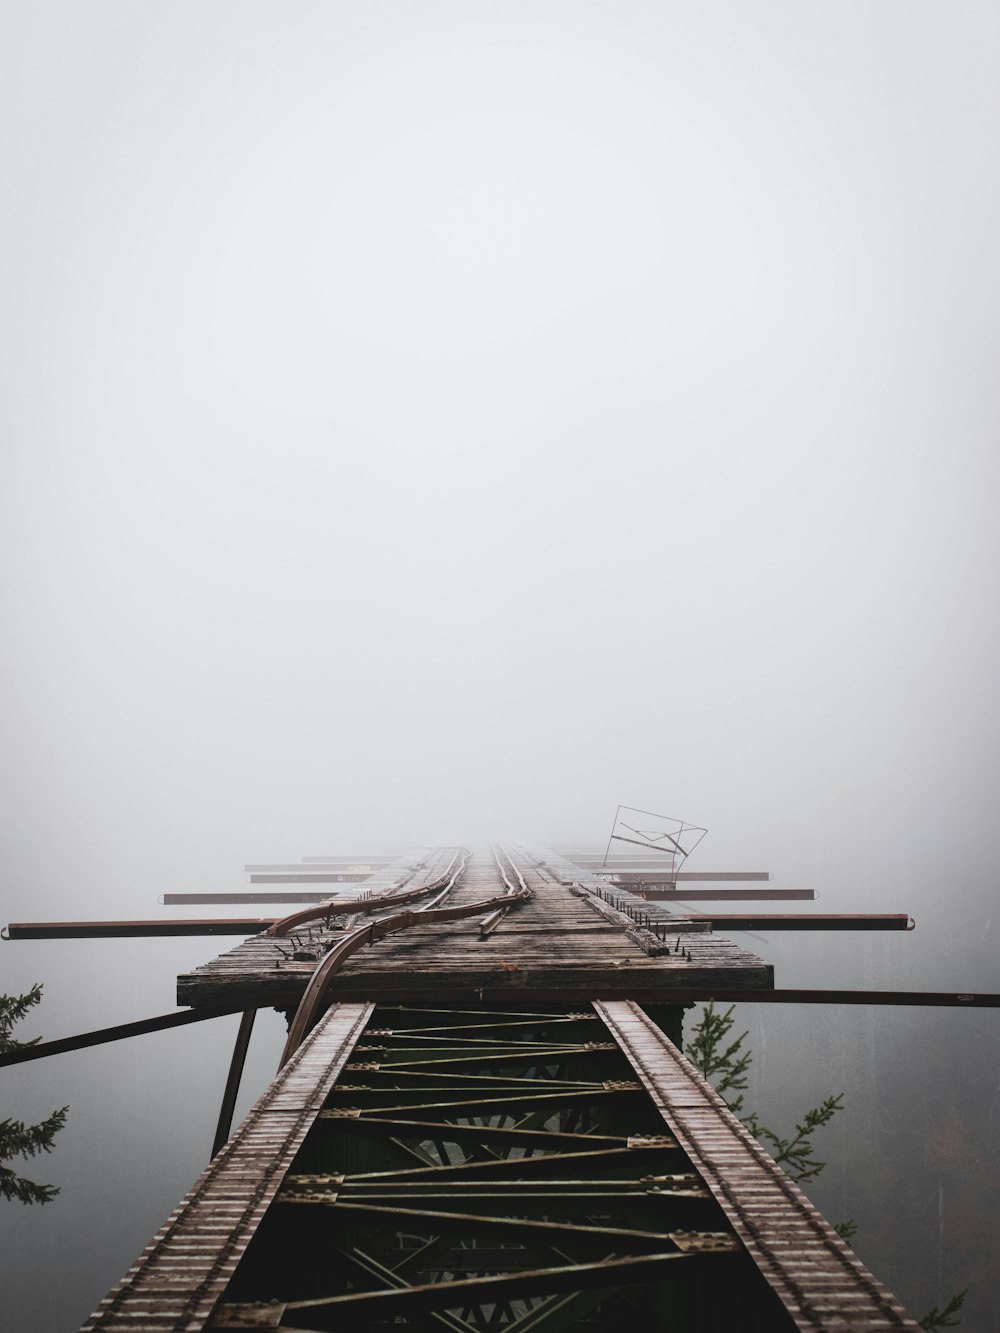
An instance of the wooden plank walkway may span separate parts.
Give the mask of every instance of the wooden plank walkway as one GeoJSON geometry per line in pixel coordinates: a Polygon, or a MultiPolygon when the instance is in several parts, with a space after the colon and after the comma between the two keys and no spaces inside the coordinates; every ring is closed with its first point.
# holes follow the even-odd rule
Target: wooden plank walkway
{"type": "MultiPolygon", "coordinates": [[[[584,889],[600,885],[593,877],[570,866],[533,865],[528,857],[516,856],[518,867],[535,898],[510,910],[495,931],[481,938],[477,917],[444,925],[416,925],[355,954],[336,976],[331,993],[338,999],[414,1000],[433,997],[451,1003],[487,1001],[504,1002],[513,995],[588,1001],[595,997],[669,998],[669,990],[676,987],[765,988],[773,986],[773,969],[758,957],[710,931],[685,935],[683,948],[676,951],[656,945],[624,917],[616,919],[584,889]]],[[[253,937],[205,965],[178,978],[178,1003],[197,1005],[301,994],[320,959],[342,937],[345,928],[361,924],[367,904],[363,901],[337,904],[335,916],[295,932],[290,938],[253,937]]],[[[476,857],[449,896],[448,906],[475,902],[505,891],[493,858],[476,857]]],[[[429,858],[426,868],[408,879],[407,887],[432,881],[453,849],[442,849],[439,856],[429,858]]],[[[391,881],[386,872],[371,881],[373,892],[391,881]]]]}
{"type": "Polygon", "coordinates": [[[895,1298],[865,1267],[825,1219],[729,1109],[725,1102],[637,1005],[628,1001],[595,1002],[594,1006],[646,1088],[670,1130],[722,1208],[737,1235],[799,1329],[875,1333],[879,1330],[919,1329],[895,1298]]]}
{"type": "Polygon", "coordinates": [[[332,1006],[127,1274],[85,1325],[83,1333],[202,1333],[206,1328],[365,1327],[399,1318],[415,1327],[541,1326],[599,1314],[593,1327],[620,1327],[614,1291],[627,1285],[645,1313],[635,1326],[746,1327],[819,1333],[877,1333],[918,1328],[637,1003],[679,1004],[703,987],[729,997],[774,995],[772,967],[697,922],[676,917],[554,855],[518,849],[507,866],[484,854],[470,859],[442,907],[475,906],[468,919],[435,923],[412,910],[432,901],[459,858],[450,846],[376,865],[363,892],[338,898],[322,916],[278,936],[255,936],[177,981],[182,1005],[294,1003],[321,961],[349,930],[359,948],[332,977],[332,1006]],[[513,898],[498,923],[479,904],[515,888],[515,880],[534,896],[513,898]],[[403,887],[428,891],[406,907],[379,907],[378,892],[403,887]],[[406,927],[364,948],[369,922],[388,914],[406,927]],[[556,1241],[573,1251],[553,1267],[548,1251],[556,1241]],[[600,1199],[600,1216],[591,1217],[584,1200],[600,1199]],[[322,1250],[321,1278],[311,1261],[322,1250]],[[615,1163],[611,1177],[596,1159],[615,1163]]]}
{"type": "Polygon", "coordinates": [[[612,1300],[594,1327],[618,1328],[613,1291],[628,1286],[643,1304],[637,1327],[660,1327],[667,1308],[680,1327],[764,1329],[782,1333],[916,1333],[917,1326],[645,1013],[632,1002],[596,1001],[585,1012],[535,1013],[343,1004],[332,1008],[121,1282],[84,1326],[83,1333],[199,1333],[207,1329],[364,1328],[397,1316],[409,1326],[465,1330],[557,1315],[562,1303],[581,1316],[612,1300]],[[455,1317],[464,1305],[500,1300],[491,1315],[455,1317]],[[521,1312],[537,1296],[550,1302],[521,1312]],[[549,1245],[563,1251],[554,1267],[549,1245]]]}
{"type": "Polygon", "coordinates": [[[83,1327],[83,1333],[195,1333],[203,1328],[239,1262],[372,1013],[373,1005],[349,1004],[332,1007],[286,1067],[264,1093],[230,1142],[220,1151],[120,1283],[104,1299],[83,1327]]]}

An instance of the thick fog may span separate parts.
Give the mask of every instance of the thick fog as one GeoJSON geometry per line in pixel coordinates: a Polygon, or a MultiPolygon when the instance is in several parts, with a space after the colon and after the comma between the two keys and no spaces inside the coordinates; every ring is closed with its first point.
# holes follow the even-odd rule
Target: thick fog
{"type": "MultiPolygon", "coordinates": [[[[823,911],[909,911],[918,927],[907,936],[736,936],[776,965],[777,984],[997,991],[998,367],[1000,13],[984,3],[531,3],[52,3],[2,7],[2,392],[3,706],[0,915],[6,920],[164,916],[160,893],[244,888],[243,863],[510,835],[538,843],[601,843],[621,801],[709,826],[690,869],[766,869],[777,886],[815,888],[823,911]]],[[[831,1217],[858,1219],[857,1251],[917,1314],[968,1285],[966,1330],[1000,1330],[1000,1019],[995,1011],[743,1007],[757,1055],[751,1096],[784,1128],[814,1100],[844,1089],[848,1108],[821,1140],[829,1165],[812,1192],[831,1217]]],[[[5,1310],[16,1333],[74,1328],[145,1243],[207,1159],[236,1018],[5,1070],[1,1116],[35,1119],[69,1102],[69,1125],[33,1175],[63,1188],[45,1209],[0,1204],[5,1310]]],[[[21,1034],[53,1037],[173,1009],[175,976],[219,952],[217,939],[2,943],[0,991],[45,982],[44,1004],[21,1034]]],[[[274,1071],[282,1024],[262,1015],[242,1105],[274,1071]]]]}

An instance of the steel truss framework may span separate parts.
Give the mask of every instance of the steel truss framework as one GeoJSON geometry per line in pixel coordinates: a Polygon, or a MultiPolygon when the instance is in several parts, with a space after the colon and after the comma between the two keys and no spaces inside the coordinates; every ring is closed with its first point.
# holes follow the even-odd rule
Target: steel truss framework
{"type": "MultiPolygon", "coordinates": [[[[613,1004],[586,1010],[472,1011],[380,1005],[375,1009],[206,1326],[211,1329],[443,1328],[459,1333],[550,1333],[570,1327],[598,1331],[622,1327],[772,1330],[828,1326],[819,1310],[805,1310],[793,1276],[783,1289],[736,1208],[698,1172],[699,1150],[687,1124],[666,1132],[663,1098],[643,1073],[651,1045],[667,1040],[637,1005],[613,1004]]],[[[818,1257],[828,1262],[825,1291],[838,1273],[856,1286],[860,1266],[828,1227],[823,1235],[810,1213],[811,1239],[822,1243],[804,1262],[815,1271],[818,1257]]],[[[868,1274],[864,1328],[914,1327],[868,1274]]],[[[799,1257],[804,1247],[783,1217],[784,1238],[799,1257]]]]}
{"type": "Polygon", "coordinates": [[[700,974],[739,983],[736,999],[749,997],[771,969],[686,920],[671,917],[669,940],[656,908],[581,880],[572,867],[497,851],[466,868],[466,853],[445,847],[419,867],[421,884],[381,883],[336,935],[331,903],[295,912],[209,967],[221,995],[230,979],[246,1004],[210,1165],[133,1267],[84,1326],[107,1333],[203,1333],[207,1329],[323,1330],[446,1327],[455,1333],[636,1328],[877,1331],[917,1327],[679,1052],[681,1003],[697,996],[700,974]],[[279,1074],[231,1139],[230,1114],[255,1007],[297,1004],[279,1074]],[[272,940],[304,925],[309,935],[282,950],[272,940]],[[399,931],[390,956],[366,948],[399,931]],[[474,934],[460,924],[491,909],[474,934]],[[323,1012],[334,971],[338,1001],[323,1012]],[[647,997],[660,1005],[647,1013],[636,1001],[647,997]]]}
{"type": "Polygon", "coordinates": [[[394,1326],[442,1327],[467,1333],[482,1330],[612,1329],[627,1318],[652,1327],[669,1315],[690,1320],[710,1295],[715,1315],[720,1275],[733,1297],[750,1283],[769,1309],[770,1327],[782,1327],[780,1311],[725,1220],[597,1014],[592,1011],[468,1011],[379,1005],[229,1286],[210,1328],[329,1329],[394,1326]]]}

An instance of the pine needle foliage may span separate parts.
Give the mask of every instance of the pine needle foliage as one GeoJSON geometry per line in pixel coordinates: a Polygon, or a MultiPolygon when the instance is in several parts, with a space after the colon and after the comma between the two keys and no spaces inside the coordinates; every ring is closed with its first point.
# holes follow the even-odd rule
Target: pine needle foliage
{"type": "Polygon", "coordinates": [[[706,1006],[700,1021],[694,1028],[686,1049],[687,1056],[705,1078],[713,1081],[717,1092],[725,1099],[734,1113],[739,1113],[744,1103],[743,1091],[747,1086],[746,1074],[752,1061],[752,1055],[749,1051],[741,1054],[741,1048],[748,1035],[746,1030],[727,1046],[723,1044],[735,1022],[732,1005],[725,1013],[717,1013],[711,1000],[706,1006]],[[735,1092],[738,1096],[726,1095],[735,1092]]]}
{"type": "MultiPolygon", "coordinates": [[[[736,1114],[742,1109],[752,1053],[742,1049],[748,1034],[746,1030],[726,1046],[729,1034],[735,1023],[732,1006],[722,1014],[709,1000],[686,1045],[686,1055],[705,1078],[710,1080],[736,1114]],[[736,1097],[726,1095],[730,1092],[737,1092],[736,1097]]],[[[826,1165],[815,1157],[811,1136],[830,1122],[836,1113],[843,1108],[843,1093],[827,1098],[818,1106],[807,1111],[789,1138],[783,1138],[761,1124],[755,1111],[741,1118],[743,1122],[759,1141],[766,1144],[775,1160],[796,1182],[815,1178],[826,1165]]],[[[963,1290],[951,1299],[941,1311],[935,1305],[918,1323],[928,1333],[958,1326],[960,1321],[955,1317],[963,1304],[968,1290],[963,1290]]],[[[848,1243],[858,1232],[857,1223],[850,1219],[835,1224],[834,1229],[848,1243]]]]}
{"type": "MultiPolygon", "coordinates": [[[[37,1183],[21,1176],[7,1163],[17,1158],[28,1159],[51,1151],[54,1137],[65,1125],[68,1108],[63,1107],[33,1126],[12,1118],[0,1120],[0,1198],[18,1201],[25,1204],[43,1204],[52,1200],[59,1191],[57,1187],[37,1183]]],[[[12,1037],[12,1028],[41,1000],[42,986],[36,983],[26,995],[0,995],[0,1053],[35,1045],[41,1038],[22,1041],[12,1037]]]]}
{"type": "Polygon", "coordinates": [[[40,1003],[43,987],[38,982],[25,994],[16,996],[12,995],[0,995],[0,1054],[17,1049],[37,1044],[41,1037],[25,1041],[14,1039],[11,1034],[13,1026],[24,1018],[32,1007],[40,1003]]]}
{"type": "Polygon", "coordinates": [[[930,1333],[936,1333],[936,1330],[958,1326],[960,1321],[953,1317],[963,1306],[968,1288],[951,1298],[943,1310],[933,1307],[919,1322],[919,1326],[930,1333]]]}
{"type": "Polygon", "coordinates": [[[818,1106],[808,1110],[802,1120],[795,1127],[795,1134],[785,1139],[760,1124],[757,1114],[753,1113],[744,1118],[744,1122],[757,1139],[767,1145],[774,1159],[797,1182],[814,1178],[823,1170],[825,1163],[814,1158],[811,1136],[816,1130],[828,1124],[838,1110],[843,1109],[843,1093],[834,1097],[828,1097],[818,1106]]]}
{"type": "MultiPolygon", "coordinates": [[[[729,1041],[729,1035],[735,1023],[732,1005],[724,1012],[716,1011],[713,1001],[709,1001],[686,1046],[686,1055],[705,1078],[710,1080],[735,1113],[742,1111],[748,1070],[752,1062],[752,1052],[742,1050],[748,1031],[729,1041]]],[[[815,1157],[811,1135],[826,1125],[843,1105],[843,1093],[823,1100],[820,1106],[808,1110],[789,1138],[783,1138],[761,1124],[755,1111],[741,1118],[757,1139],[766,1144],[775,1160],[796,1181],[811,1179],[818,1175],[826,1164],[815,1157]]]]}

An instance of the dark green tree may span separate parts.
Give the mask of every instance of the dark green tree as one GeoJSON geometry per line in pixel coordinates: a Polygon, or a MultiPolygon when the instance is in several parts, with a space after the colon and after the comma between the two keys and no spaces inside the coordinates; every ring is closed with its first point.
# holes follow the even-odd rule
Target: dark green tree
{"type": "MultiPolygon", "coordinates": [[[[705,1078],[710,1080],[736,1114],[742,1109],[752,1053],[742,1050],[748,1031],[726,1044],[735,1021],[732,1006],[724,1013],[716,1012],[713,1001],[708,1001],[686,1047],[687,1056],[705,1078]]],[[[757,1139],[767,1146],[775,1160],[796,1181],[813,1179],[826,1165],[814,1157],[812,1134],[827,1124],[842,1107],[843,1094],[827,1098],[818,1106],[807,1111],[789,1138],[783,1138],[761,1124],[755,1111],[741,1118],[757,1139]]],[[[920,1327],[930,1333],[959,1326],[957,1315],[968,1292],[964,1290],[951,1298],[943,1309],[933,1307],[919,1322],[920,1327]]],[[[834,1230],[847,1242],[857,1233],[857,1224],[851,1219],[835,1224],[834,1230]]]]}
{"type": "MultiPolygon", "coordinates": [[[[723,1013],[716,1011],[713,1001],[709,1001],[686,1046],[686,1054],[702,1075],[711,1082],[737,1115],[743,1108],[747,1072],[752,1061],[752,1053],[742,1049],[749,1032],[744,1032],[727,1044],[729,1034],[735,1023],[732,1005],[723,1013]]],[[[842,1094],[824,1100],[821,1105],[807,1111],[789,1138],[783,1138],[761,1124],[755,1111],[743,1117],[743,1121],[758,1140],[765,1144],[776,1162],[797,1182],[816,1177],[826,1164],[814,1157],[812,1135],[827,1124],[842,1107],[842,1094]]],[[[850,1231],[853,1222],[840,1223],[838,1230],[850,1231]]]]}
{"type": "Polygon", "coordinates": [[[737,1114],[742,1110],[744,1099],[743,1092],[747,1086],[746,1074],[752,1061],[751,1052],[740,1053],[748,1034],[747,1030],[727,1045],[723,1044],[734,1024],[733,1005],[723,1014],[716,1012],[713,1001],[709,1001],[704,1010],[700,1021],[696,1024],[686,1045],[686,1055],[705,1078],[713,1082],[716,1090],[727,1102],[731,1110],[737,1114]],[[726,1095],[735,1092],[738,1096],[726,1095]]]}
{"type": "MultiPolygon", "coordinates": [[[[21,1176],[7,1163],[18,1158],[26,1159],[51,1151],[53,1138],[65,1124],[68,1107],[63,1107],[33,1126],[11,1118],[0,1121],[0,1197],[17,1200],[26,1204],[49,1202],[59,1191],[57,1187],[37,1183],[21,1176]]],[[[42,999],[42,985],[36,983],[26,995],[0,995],[0,1053],[34,1045],[39,1041],[38,1037],[25,1041],[17,1040],[11,1035],[14,1026],[42,999]]]]}
{"type": "Polygon", "coordinates": [[[936,1330],[958,1326],[959,1320],[953,1317],[963,1306],[967,1292],[967,1288],[951,1298],[945,1307],[940,1310],[935,1305],[919,1322],[920,1327],[930,1333],[936,1333],[936,1330]]]}

